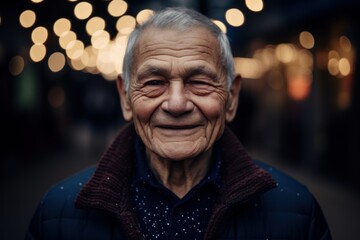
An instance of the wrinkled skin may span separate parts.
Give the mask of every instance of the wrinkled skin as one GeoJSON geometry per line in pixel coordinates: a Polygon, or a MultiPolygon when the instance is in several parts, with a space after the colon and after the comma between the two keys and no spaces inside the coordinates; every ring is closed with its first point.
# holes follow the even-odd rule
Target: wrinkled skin
{"type": "Polygon", "coordinates": [[[226,74],[220,62],[218,41],[206,29],[194,28],[184,32],[170,30],[147,29],[140,37],[135,54],[133,69],[129,90],[124,89],[120,78],[118,83],[123,113],[126,120],[133,120],[138,134],[146,146],[147,154],[150,164],[159,178],[168,178],[162,182],[174,180],[174,174],[171,169],[179,169],[178,178],[200,178],[205,174],[210,161],[213,144],[223,133],[225,122],[233,119],[236,111],[238,94],[240,87],[240,77],[237,76],[230,91],[227,90],[226,74]]]}

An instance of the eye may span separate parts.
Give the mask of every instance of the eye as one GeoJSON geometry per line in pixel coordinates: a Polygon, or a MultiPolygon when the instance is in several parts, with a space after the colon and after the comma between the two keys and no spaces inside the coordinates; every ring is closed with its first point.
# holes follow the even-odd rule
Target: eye
{"type": "Polygon", "coordinates": [[[189,83],[193,85],[208,85],[208,83],[204,81],[198,80],[190,80],[189,83]]]}
{"type": "Polygon", "coordinates": [[[187,81],[187,83],[188,89],[194,94],[196,95],[203,96],[210,94],[213,92],[214,92],[214,86],[209,81],[200,79],[201,80],[195,79],[187,81]]]}
{"type": "Polygon", "coordinates": [[[157,86],[164,85],[164,81],[160,80],[150,80],[145,82],[145,86],[157,86]]]}

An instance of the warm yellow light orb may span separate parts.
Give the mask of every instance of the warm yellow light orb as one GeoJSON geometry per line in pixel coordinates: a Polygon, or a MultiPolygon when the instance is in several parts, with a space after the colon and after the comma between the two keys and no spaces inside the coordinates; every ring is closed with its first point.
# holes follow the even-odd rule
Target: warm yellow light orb
{"type": "Polygon", "coordinates": [[[231,26],[238,27],[244,24],[245,19],[243,14],[239,9],[233,8],[226,11],[225,16],[226,20],[231,26]]]}
{"type": "Polygon", "coordinates": [[[42,44],[47,40],[48,36],[48,32],[46,28],[41,26],[39,26],[32,31],[31,38],[34,44],[35,43],[42,44]]]}
{"type": "Polygon", "coordinates": [[[22,27],[26,28],[30,28],[35,23],[36,19],[36,15],[34,11],[30,10],[26,10],[22,12],[19,17],[19,21],[22,27]]]}
{"type": "Polygon", "coordinates": [[[82,20],[86,19],[92,14],[93,8],[91,4],[87,2],[80,2],[75,6],[74,11],[75,16],[79,19],[82,20]]]}
{"type": "Polygon", "coordinates": [[[59,52],[54,52],[56,53],[51,54],[48,60],[48,65],[49,69],[53,72],[58,72],[62,70],[64,68],[65,64],[66,63],[64,54],[63,54],[59,52]]]}
{"type": "Polygon", "coordinates": [[[70,31],[71,27],[71,23],[68,19],[64,18],[60,18],[54,23],[53,28],[54,32],[57,36],[61,36],[61,34],[67,31],[70,31]]]}
{"type": "Polygon", "coordinates": [[[116,17],[120,17],[122,15],[127,11],[128,5],[125,1],[121,0],[113,0],[109,3],[108,8],[108,13],[112,16],[116,17]]]}
{"type": "Polygon", "coordinates": [[[313,48],[315,44],[315,40],[313,36],[310,32],[306,31],[304,31],[300,33],[299,37],[299,41],[302,47],[306,48],[307,49],[311,49],[313,48]]]}

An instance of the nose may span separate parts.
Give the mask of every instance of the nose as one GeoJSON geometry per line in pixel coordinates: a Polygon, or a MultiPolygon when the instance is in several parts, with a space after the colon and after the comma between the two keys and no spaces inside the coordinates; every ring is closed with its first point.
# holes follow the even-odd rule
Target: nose
{"type": "Polygon", "coordinates": [[[174,81],[169,84],[168,93],[166,100],[164,101],[162,105],[162,109],[166,112],[174,116],[180,116],[193,111],[194,105],[188,98],[185,90],[184,83],[181,81],[174,81]]]}

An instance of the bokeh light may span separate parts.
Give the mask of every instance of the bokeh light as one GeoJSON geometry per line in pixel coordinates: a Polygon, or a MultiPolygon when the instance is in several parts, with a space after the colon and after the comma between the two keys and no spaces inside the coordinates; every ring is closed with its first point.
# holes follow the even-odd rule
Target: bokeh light
{"type": "Polygon", "coordinates": [[[313,48],[315,44],[315,40],[313,36],[310,32],[306,31],[304,31],[300,33],[299,37],[299,41],[302,47],[306,48],[307,49],[311,49],[313,48]]]}
{"type": "Polygon", "coordinates": [[[351,68],[350,61],[346,58],[341,58],[339,61],[339,71],[342,76],[346,76],[350,74],[351,70],[351,68]]]}
{"type": "Polygon", "coordinates": [[[59,39],[59,43],[62,48],[65,49],[66,49],[68,44],[73,41],[77,39],[76,33],[72,31],[67,31],[62,33],[59,39]]]}
{"type": "Polygon", "coordinates": [[[99,30],[94,33],[91,38],[91,42],[92,46],[96,49],[100,49],[105,48],[108,43],[109,43],[110,39],[110,35],[107,31],[101,30],[99,30]]]}
{"type": "Polygon", "coordinates": [[[259,60],[252,58],[243,58],[238,57],[234,58],[235,65],[235,69],[237,73],[241,73],[240,74],[243,78],[252,79],[258,79],[262,76],[263,72],[262,70],[263,68],[262,64],[259,60]]]}
{"type": "Polygon", "coordinates": [[[233,8],[228,10],[227,10],[225,14],[226,21],[232,26],[237,27],[243,25],[245,20],[244,15],[239,9],[233,8]]]}
{"type": "Polygon", "coordinates": [[[125,13],[127,11],[128,5],[125,1],[121,0],[113,0],[109,2],[108,7],[108,12],[111,16],[115,17],[119,17],[125,13]]]}
{"type": "Polygon", "coordinates": [[[118,20],[116,24],[116,28],[118,32],[124,35],[129,35],[135,28],[136,24],[136,20],[133,16],[127,15],[125,15],[118,19],[118,20]]]}
{"type": "Polygon", "coordinates": [[[31,37],[33,42],[33,43],[44,44],[48,37],[48,32],[46,28],[41,26],[40,26],[36,28],[32,31],[31,37]]]}
{"type": "Polygon", "coordinates": [[[278,60],[283,63],[288,63],[295,60],[297,56],[296,57],[297,53],[294,46],[291,44],[279,44],[275,49],[275,54],[278,60]]]}
{"type": "Polygon", "coordinates": [[[223,33],[226,33],[227,31],[227,29],[224,23],[218,20],[212,20],[213,22],[214,23],[220,28],[223,33]]]}
{"type": "Polygon", "coordinates": [[[93,8],[91,4],[87,2],[81,2],[77,4],[74,9],[74,14],[78,19],[82,20],[86,19],[92,14],[93,8]]]}
{"type": "Polygon", "coordinates": [[[291,98],[295,100],[300,101],[304,100],[309,94],[311,89],[311,80],[308,76],[298,75],[300,76],[296,76],[289,79],[288,84],[288,93],[291,98]]]}
{"type": "Polygon", "coordinates": [[[86,65],[83,64],[81,56],[80,58],[76,58],[70,59],[70,64],[71,68],[75,70],[80,71],[84,69],[85,69],[86,65]]]}
{"type": "Polygon", "coordinates": [[[33,26],[36,20],[36,15],[34,11],[30,10],[25,10],[20,14],[19,21],[22,27],[27,28],[29,28],[33,26]]]}
{"type": "Polygon", "coordinates": [[[245,0],[245,3],[248,9],[254,12],[259,12],[263,10],[264,4],[262,0],[245,0]]]}
{"type": "Polygon", "coordinates": [[[100,17],[93,17],[87,21],[86,26],[86,30],[89,35],[93,35],[96,31],[103,30],[105,29],[106,24],[104,19],[100,17]]]}
{"type": "Polygon", "coordinates": [[[30,56],[31,60],[35,62],[39,62],[44,59],[44,58],[46,54],[46,47],[42,44],[34,44],[30,49],[30,56]]]}
{"type": "Polygon", "coordinates": [[[67,45],[66,50],[66,55],[71,59],[75,59],[80,58],[84,50],[84,43],[82,41],[78,40],[73,40],[67,45]]]}
{"type": "Polygon", "coordinates": [[[14,76],[16,76],[20,75],[23,71],[25,64],[24,60],[22,56],[15,56],[10,60],[9,65],[9,69],[10,73],[14,76]]]}
{"type": "Polygon", "coordinates": [[[140,25],[147,21],[154,13],[154,11],[149,9],[145,9],[141,11],[137,14],[136,19],[137,23],[140,25]]]}
{"type": "Polygon", "coordinates": [[[61,71],[64,67],[66,62],[64,54],[63,54],[59,52],[54,52],[56,53],[51,54],[48,60],[48,65],[49,69],[53,72],[57,72],[61,71]]]}
{"type": "Polygon", "coordinates": [[[341,49],[345,52],[351,52],[352,46],[351,41],[345,36],[341,36],[339,39],[339,44],[341,49]]]}
{"type": "Polygon", "coordinates": [[[71,21],[65,18],[60,18],[54,23],[53,28],[55,34],[60,37],[62,33],[67,32],[65,31],[70,31],[71,27],[71,21]]]}

